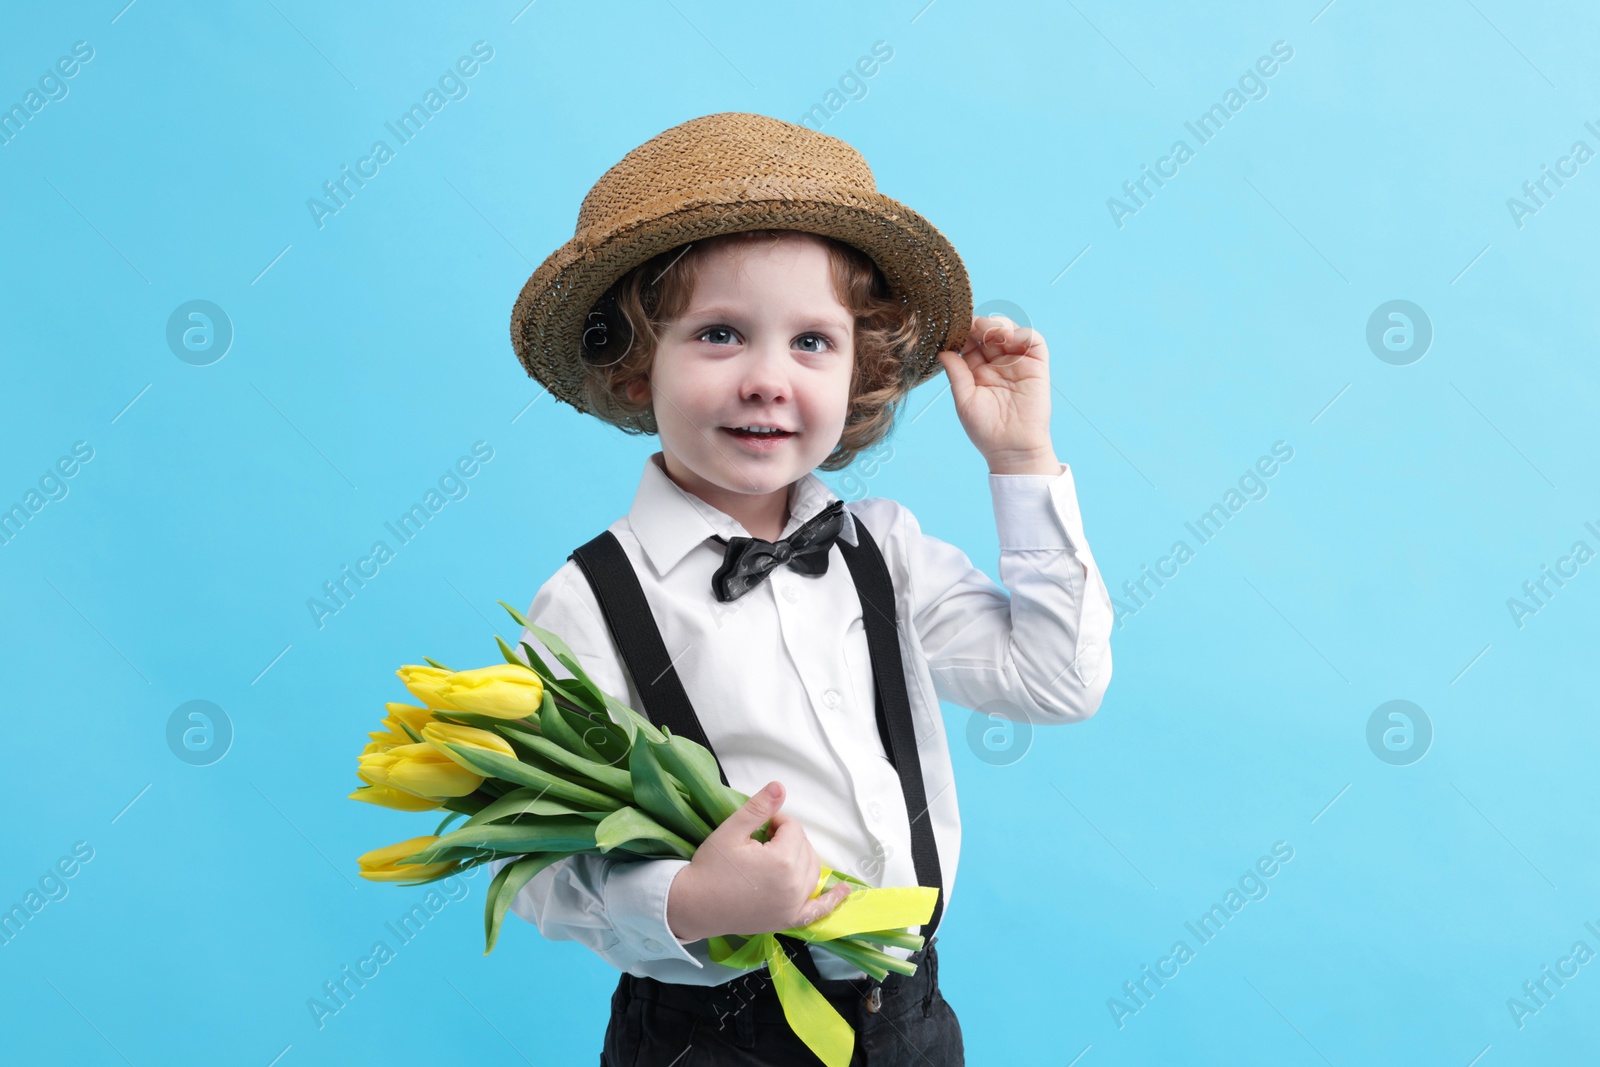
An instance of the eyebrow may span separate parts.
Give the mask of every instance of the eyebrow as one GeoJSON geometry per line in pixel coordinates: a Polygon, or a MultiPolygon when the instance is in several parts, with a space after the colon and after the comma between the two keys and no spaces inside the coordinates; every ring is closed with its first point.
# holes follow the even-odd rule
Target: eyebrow
{"type": "MultiPolygon", "coordinates": [[[[742,314],[731,308],[716,305],[705,307],[692,307],[684,312],[683,318],[688,319],[727,318],[726,319],[740,318],[742,314]]],[[[804,329],[829,328],[849,332],[854,322],[847,318],[824,317],[804,320],[800,327],[804,329]]]]}

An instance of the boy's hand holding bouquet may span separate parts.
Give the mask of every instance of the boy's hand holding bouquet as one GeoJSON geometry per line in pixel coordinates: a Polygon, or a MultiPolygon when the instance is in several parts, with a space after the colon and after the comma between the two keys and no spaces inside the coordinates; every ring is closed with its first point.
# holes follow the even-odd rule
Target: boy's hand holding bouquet
{"type": "Polygon", "coordinates": [[[814,893],[821,880],[822,865],[798,819],[779,811],[785,796],[781,783],[773,782],[754,795],[712,832],[696,851],[693,861],[674,878],[668,900],[668,924],[682,940],[693,941],[719,933],[748,935],[808,925],[829,914],[855,888],[851,881],[839,880],[819,896],[814,893]],[[770,822],[771,835],[764,843],[751,835],[770,822]]]}
{"type": "Polygon", "coordinates": [[[911,975],[917,967],[881,948],[921,949],[924,939],[910,928],[929,922],[939,890],[931,887],[875,888],[820,861],[797,820],[779,811],[784,795],[778,782],[750,797],[723,784],[714,755],[697,743],[665,731],[594,684],[565,643],[502,602],[515,621],[540,640],[573,677],[559,679],[525,641],[522,658],[497,637],[505,664],[455,672],[433,661],[396,672],[421,705],[389,704],[383,730],[370,733],[356,773],[366,782],[350,798],[402,811],[449,810],[434,833],[368,852],[359,858],[362,877],[411,885],[429,883],[498,858],[511,858],[489,885],[485,907],[486,954],[493,949],[509,904],[536,873],[564,857],[587,852],[643,859],[676,857],[691,861],[675,878],[669,900],[669,925],[685,940],[708,939],[711,960],[743,971],[766,963],[790,1025],[825,1064],[846,1067],[855,1038],[849,1025],[788,959],[775,932],[820,945],[880,981],[891,971],[911,975]]]}

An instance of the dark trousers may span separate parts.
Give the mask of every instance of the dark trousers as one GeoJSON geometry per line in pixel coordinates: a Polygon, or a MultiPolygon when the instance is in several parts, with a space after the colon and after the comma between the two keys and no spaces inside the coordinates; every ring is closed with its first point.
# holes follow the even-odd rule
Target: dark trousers
{"type": "MultiPolygon", "coordinates": [[[[601,1067],[810,1067],[821,1062],[792,1031],[783,1014],[767,969],[763,968],[716,987],[669,983],[623,973],[612,999],[612,1010],[601,1057],[601,1067]]],[[[919,968],[911,978],[892,973],[873,997],[873,979],[814,982],[856,1032],[853,1067],[964,1067],[964,1048],[958,1019],[938,988],[938,962],[934,938],[910,958],[919,968]]]]}

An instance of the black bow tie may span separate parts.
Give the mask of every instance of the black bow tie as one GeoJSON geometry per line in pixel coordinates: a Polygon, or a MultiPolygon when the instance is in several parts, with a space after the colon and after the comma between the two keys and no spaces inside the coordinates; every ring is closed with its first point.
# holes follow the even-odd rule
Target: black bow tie
{"type": "Polygon", "coordinates": [[[788,537],[775,542],[740,536],[727,539],[713,534],[715,540],[726,545],[724,561],[711,579],[713,591],[720,602],[729,602],[738,598],[763,581],[774,568],[785,563],[800,573],[815,575],[826,574],[830,547],[842,531],[844,516],[844,501],[836,499],[788,537]]]}

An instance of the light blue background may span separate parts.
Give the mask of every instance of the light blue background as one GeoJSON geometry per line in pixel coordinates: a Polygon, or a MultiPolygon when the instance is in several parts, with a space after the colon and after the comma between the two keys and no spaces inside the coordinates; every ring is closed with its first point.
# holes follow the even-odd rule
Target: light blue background
{"type": "MultiPolygon", "coordinates": [[[[494,955],[481,957],[482,876],[319,1030],[306,1004],[426,892],[361,881],[356,854],[431,829],[434,821],[350,803],[356,753],[407,662],[493,663],[498,598],[523,606],[569,551],[624,511],[654,438],[629,438],[541,395],[511,353],[507,318],[521,282],[571,232],[582,193],[630,147],[698,114],[741,109],[796,121],[881,39],[895,54],[823,127],[864,152],[883,190],[933,219],[965,257],[977,299],[1018,305],[1051,344],[1056,451],[1074,470],[1090,546],[1114,591],[1185,538],[1197,554],[1114,635],[1115,681],[1090,722],[1039,732],[1021,758],[994,766],[965,744],[970,712],[946,708],[966,831],[959,884],[940,936],[943,981],[974,1064],[1557,1064],[1596,1056],[1600,963],[1591,962],[1519,1029],[1506,1002],[1600,923],[1595,724],[1600,563],[1589,563],[1519,628],[1506,602],[1600,525],[1596,285],[1600,161],[1591,161],[1519,229],[1505,203],[1600,123],[1593,9],[1492,0],[1241,4],[746,4],[320,5],[284,0],[230,6],[115,1],[11,13],[0,41],[0,105],[9,107],[81,39],[95,56],[0,152],[0,347],[4,360],[0,506],[15,504],[79,440],[95,455],[0,553],[6,698],[0,905],[9,909],[79,840],[94,856],[0,953],[6,1041],[22,1060],[93,1064],[594,1063],[618,973],[576,944],[547,942],[514,918],[494,955]],[[305,605],[479,440],[495,450],[470,487],[320,630],[305,605]],[[319,230],[305,204],[480,39],[495,54],[426,128],[319,230]],[[1279,40],[1294,58],[1121,229],[1105,203],[1157,157],[1279,40]],[[1108,1005],[1279,840],[1294,859],[1120,1029],[1108,1005]],[[197,298],[225,308],[236,334],[226,358],[203,368],[176,359],[163,337],[172,310],[197,298]],[[222,707],[235,735],[224,759],[200,768],[175,759],[164,734],[174,708],[198,698],[222,707]],[[1390,366],[1366,346],[1368,315],[1393,298],[1421,305],[1436,333],[1421,361],[1390,366]],[[1422,706],[1436,735],[1421,761],[1394,767],[1368,749],[1367,718],[1391,698],[1422,706]],[[1280,440],[1295,453],[1209,545],[1184,530],[1280,440]]],[[[846,491],[894,497],[994,575],[998,550],[982,460],[962,434],[942,376],[913,394],[886,463],[846,491]]]]}

